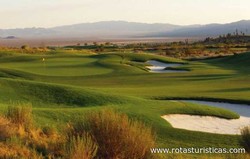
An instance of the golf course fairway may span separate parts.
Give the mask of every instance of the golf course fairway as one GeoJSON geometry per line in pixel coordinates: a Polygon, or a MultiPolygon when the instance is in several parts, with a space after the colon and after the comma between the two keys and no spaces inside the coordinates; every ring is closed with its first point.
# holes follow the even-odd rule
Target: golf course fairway
{"type": "Polygon", "coordinates": [[[36,125],[46,125],[54,127],[61,131],[68,122],[73,122],[76,117],[84,116],[91,111],[97,111],[106,108],[111,108],[128,115],[130,119],[135,119],[141,121],[153,129],[156,135],[157,147],[223,147],[227,148],[234,147],[241,147],[242,138],[238,135],[217,134],[173,128],[170,123],[163,119],[161,116],[173,114],[180,114],[206,116],[217,117],[224,119],[237,119],[241,116],[237,113],[227,109],[208,106],[196,103],[184,102],[181,100],[196,100],[215,101],[250,105],[250,53],[243,53],[238,55],[202,60],[191,61],[178,59],[143,53],[111,53],[89,54],[59,51],[50,51],[52,52],[42,54],[0,53],[0,110],[3,114],[9,105],[32,105],[34,120],[36,125]],[[178,69],[189,70],[187,71],[160,73],[149,72],[147,60],[159,61],[165,63],[178,63],[178,69]]]}

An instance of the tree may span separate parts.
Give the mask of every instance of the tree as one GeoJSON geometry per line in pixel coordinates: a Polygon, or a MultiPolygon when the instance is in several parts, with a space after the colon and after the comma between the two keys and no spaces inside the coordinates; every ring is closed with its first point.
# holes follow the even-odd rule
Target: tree
{"type": "Polygon", "coordinates": [[[110,42],[106,42],[105,45],[108,46],[112,44],[110,42]]]}
{"type": "Polygon", "coordinates": [[[21,50],[22,49],[26,50],[30,48],[29,47],[28,45],[25,45],[21,46],[21,50]]]}
{"type": "Polygon", "coordinates": [[[227,35],[227,38],[230,38],[231,36],[231,34],[229,32],[227,35]]]}
{"type": "Polygon", "coordinates": [[[237,28],[235,33],[237,37],[239,35],[238,30],[237,28]]]}

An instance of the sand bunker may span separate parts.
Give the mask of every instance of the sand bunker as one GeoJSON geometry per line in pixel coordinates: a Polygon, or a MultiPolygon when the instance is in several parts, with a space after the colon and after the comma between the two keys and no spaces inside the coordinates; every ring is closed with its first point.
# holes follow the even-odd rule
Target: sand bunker
{"type": "Polygon", "coordinates": [[[163,118],[169,122],[174,128],[178,128],[183,129],[195,131],[206,132],[220,134],[222,134],[239,135],[241,131],[242,128],[246,126],[250,126],[250,118],[242,116],[238,119],[229,120],[216,117],[207,116],[189,115],[175,114],[171,114],[173,115],[166,115],[161,117],[163,118]]]}
{"type": "Polygon", "coordinates": [[[178,72],[188,72],[184,70],[166,70],[166,68],[177,67],[182,65],[184,64],[170,63],[165,63],[153,60],[150,60],[146,62],[152,66],[147,66],[148,70],[149,69],[151,70],[148,72],[159,73],[169,73],[173,72],[171,73],[178,72]]]}

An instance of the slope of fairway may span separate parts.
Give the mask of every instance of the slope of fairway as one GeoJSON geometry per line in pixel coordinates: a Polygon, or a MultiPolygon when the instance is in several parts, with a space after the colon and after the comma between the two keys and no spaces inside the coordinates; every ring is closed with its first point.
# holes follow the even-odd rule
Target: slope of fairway
{"type": "Polygon", "coordinates": [[[116,53],[114,54],[119,56],[124,60],[132,61],[145,62],[149,60],[155,60],[168,63],[185,63],[185,61],[183,61],[183,60],[170,57],[167,57],[156,55],[145,53],[136,53],[138,54],[134,53],[116,53]]]}
{"type": "Polygon", "coordinates": [[[246,52],[248,53],[237,54],[232,56],[221,58],[214,59],[208,60],[206,60],[206,62],[222,67],[229,69],[233,69],[239,71],[241,73],[245,73],[246,76],[250,71],[249,66],[250,68],[250,52],[246,52]]]}
{"type": "Polygon", "coordinates": [[[39,105],[52,105],[73,106],[77,106],[81,107],[88,106],[95,106],[119,104],[126,103],[132,99],[120,96],[104,94],[90,89],[86,89],[68,86],[59,85],[42,83],[37,82],[33,82],[22,80],[0,79],[0,87],[1,85],[0,94],[0,99],[2,103],[17,102],[23,102],[32,103],[34,106],[39,105]]]}

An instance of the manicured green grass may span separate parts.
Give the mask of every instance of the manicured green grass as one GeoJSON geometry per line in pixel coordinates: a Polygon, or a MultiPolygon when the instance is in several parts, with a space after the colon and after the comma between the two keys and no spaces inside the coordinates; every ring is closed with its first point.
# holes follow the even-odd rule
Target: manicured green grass
{"type": "Polygon", "coordinates": [[[160,117],[163,115],[174,113],[204,115],[210,115],[229,119],[238,118],[238,114],[222,109],[175,101],[157,100],[156,99],[186,98],[221,99],[219,100],[250,103],[250,73],[249,69],[250,57],[250,53],[217,59],[204,60],[198,61],[187,61],[146,54],[116,53],[105,53],[97,55],[91,54],[83,54],[68,52],[58,53],[53,54],[35,55],[24,55],[16,54],[0,57],[0,111],[3,112],[8,105],[12,105],[16,103],[31,103],[33,106],[33,113],[37,125],[53,125],[62,130],[65,124],[70,121],[73,122],[77,116],[83,116],[89,112],[101,109],[105,107],[111,107],[127,114],[132,118],[138,119],[153,127],[156,132],[158,145],[164,147],[187,147],[191,146],[200,147],[208,146],[221,147],[240,147],[241,138],[239,136],[225,135],[220,135],[176,129],[172,128],[170,124],[160,117]],[[144,67],[144,63],[148,60],[157,60],[165,62],[169,62],[186,63],[181,67],[191,71],[182,73],[169,73],[161,74],[149,73],[144,67]],[[45,57],[45,61],[41,60],[45,57]]]}
{"type": "Polygon", "coordinates": [[[28,56],[10,57],[1,59],[2,63],[2,68],[6,68],[10,69],[11,68],[15,70],[22,71],[29,73],[40,75],[51,76],[85,76],[103,74],[109,73],[113,70],[105,68],[95,64],[98,59],[92,57],[84,56],[76,56],[78,55],[66,57],[64,56],[52,56],[54,55],[46,56],[33,56],[29,55],[31,56],[26,57],[28,56]]]}

